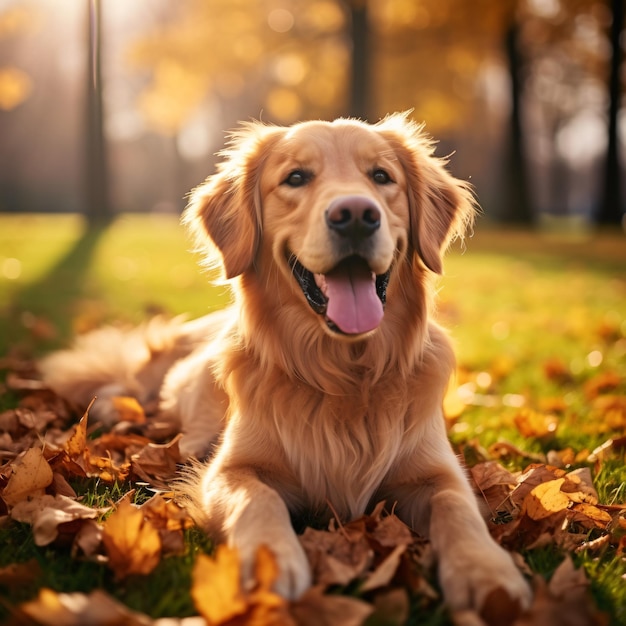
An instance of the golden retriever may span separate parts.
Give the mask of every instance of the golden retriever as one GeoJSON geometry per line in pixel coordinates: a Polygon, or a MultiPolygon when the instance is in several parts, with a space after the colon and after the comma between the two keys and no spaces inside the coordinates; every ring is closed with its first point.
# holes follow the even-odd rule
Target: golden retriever
{"type": "Polygon", "coordinates": [[[522,609],[530,602],[530,590],[509,555],[490,538],[471,488],[447,440],[441,401],[454,367],[454,355],[446,334],[431,320],[435,279],[442,270],[442,254],[452,238],[461,234],[474,215],[473,197],[467,185],[453,178],[433,152],[433,144],[405,114],[395,114],[373,125],[349,119],[300,123],[286,128],[250,122],[234,135],[218,171],[194,191],[182,221],[191,228],[209,264],[219,266],[235,292],[235,306],[192,322],[154,322],[127,334],[107,328],[81,338],[73,350],[50,355],[41,365],[48,384],[62,395],[84,406],[97,394],[93,415],[104,422],[115,419],[110,396],[132,394],[145,402],[158,395],[161,413],[180,421],[185,454],[199,457],[216,448],[189,490],[199,522],[208,532],[238,548],[249,579],[258,546],[266,543],[274,553],[281,571],[275,589],[288,598],[298,597],[311,583],[310,567],[289,518],[305,511],[326,519],[333,513],[348,521],[384,499],[410,527],[429,538],[438,557],[439,581],[452,609],[481,608],[490,592],[500,590],[522,609]]]}

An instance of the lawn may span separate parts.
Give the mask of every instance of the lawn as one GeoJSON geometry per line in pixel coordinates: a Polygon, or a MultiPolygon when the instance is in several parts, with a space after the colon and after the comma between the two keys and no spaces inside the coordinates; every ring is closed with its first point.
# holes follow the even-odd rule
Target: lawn
{"type": "MultiPolygon", "coordinates": [[[[626,443],[626,240],[621,233],[562,235],[496,229],[480,223],[474,236],[448,254],[445,275],[440,284],[439,315],[457,344],[458,376],[445,401],[451,439],[467,463],[487,502],[492,505],[496,487],[514,495],[522,470],[535,473],[536,481],[556,488],[556,505],[533,490],[542,514],[531,513],[528,500],[517,508],[492,510],[492,534],[508,548],[521,553],[532,571],[549,581],[567,553],[590,586],[591,599],[572,596],[534,581],[539,602],[525,624],[626,624],[626,471],[623,460],[626,443]],[[589,471],[598,497],[577,499],[571,470],[589,471]],[[496,465],[512,477],[495,485],[486,476],[496,465]],[[565,622],[549,621],[550,610],[565,622]],[[573,621],[564,606],[569,605],[578,622],[573,621]]],[[[77,216],[0,216],[0,354],[5,380],[0,389],[0,499],[11,474],[12,448],[2,445],[15,439],[16,406],[35,402],[32,395],[43,391],[25,389],[31,358],[68,342],[72,335],[106,323],[138,323],[154,313],[201,315],[229,301],[226,289],[212,286],[198,267],[175,217],[161,216],[124,216],[100,231],[85,231],[77,216]]],[[[160,528],[149,480],[142,480],[136,438],[133,461],[103,471],[103,433],[90,431],[77,453],[100,468],[80,476],[66,438],[58,444],[62,453],[45,452],[47,464],[64,477],[82,503],[100,512],[90,524],[109,536],[108,548],[90,554],[76,550],[76,519],[54,540],[42,546],[30,524],[13,520],[0,500],[0,621],[9,616],[17,623],[61,623],[32,617],[50,610],[60,596],[37,595],[42,587],[58,593],[106,591],[109,597],[145,616],[121,619],[120,623],[151,623],[148,618],[183,617],[207,612],[198,604],[195,573],[207,565],[212,543],[185,522],[180,523],[179,549],[157,559],[149,572],[123,571],[114,562],[114,526],[124,515],[142,511],[145,524],[160,528]],[[28,600],[30,621],[19,622],[13,608],[28,600]],[[130,489],[135,507],[127,511],[121,499],[130,489]],[[18,571],[23,581],[16,585],[15,564],[27,564],[18,571]]],[[[405,584],[396,619],[388,609],[395,589],[391,583],[375,597],[361,592],[358,580],[331,590],[378,606],[367,624],[448,624],[451,620],[438,601],[405,584]]],[[[22,422],[20,436],[34,438],[22,422]]],[[[94,606],[107,600],[89,595],[94,606]]],[[[67,614],[79,611],[73,603],[67,614]]]]}

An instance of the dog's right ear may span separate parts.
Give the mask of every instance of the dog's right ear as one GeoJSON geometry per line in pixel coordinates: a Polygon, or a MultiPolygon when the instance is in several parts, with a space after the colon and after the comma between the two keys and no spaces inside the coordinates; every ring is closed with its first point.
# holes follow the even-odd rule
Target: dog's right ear
{"type": "Polygon", "coordinates": [[[196,240],[197,248],[203,255],[207,266],[221,268],[223,278],[230,279],[242,274],[253,265],[260,241],[262,223],[259,179],[269,146],[279,134],[279,128],[252,122],[243,125],[241,129],[232,134],[228,148],[220,154],[225,159],[218,165],[217,172],[190,193],[190,201],[183,215],[183,223],[188,226],[196,240]]]}

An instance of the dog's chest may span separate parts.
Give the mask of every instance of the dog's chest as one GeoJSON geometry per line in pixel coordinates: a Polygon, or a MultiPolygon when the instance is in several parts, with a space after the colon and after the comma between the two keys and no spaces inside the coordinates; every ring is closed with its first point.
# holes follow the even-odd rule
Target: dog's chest
{"type": "Polygon", "coordinates": [[[349,519],[362,514],[376,491],[384,480],[399,453],[405,432],[402,408],[389,403],[370,402],[367,406],[357,399],[319,397],[300,406],[300,411],[279,417],[275,422],[284,452],[299,485],[300,505],[317,510],[327,508],[329,503],[342,518],[349,519]]]}

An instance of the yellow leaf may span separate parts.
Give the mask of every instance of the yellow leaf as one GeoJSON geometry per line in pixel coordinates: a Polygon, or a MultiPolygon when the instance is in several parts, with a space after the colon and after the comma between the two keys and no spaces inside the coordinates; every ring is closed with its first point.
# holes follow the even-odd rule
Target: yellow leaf
{"type": "Polygon", "coordinates": [[[214,559],[204,555],[199,555],[194,566],[192,576],[193,580],[191,594],[195,605],[199,612],[210,624],[217,625],[222,624],[233,618],[246,612],[248,605],[240,584],[240,562],[238,553],[233,549],[223,544],[218,546],[214,559]]]}
{"type": "Polygon", "coordinates": [[[120,420],[135,423],[145,423],[146,419],[144,410],[136,399],[132,397],[118,396],[112,398],[112,402],[114,407],[118,412],[120,416],[120,420]]]}
{"type": "Polygon", "coordinates": [[[555,415],[541,413],[527,409],[523,409],[514,418],[514,423],[522,436],[531,438],[542,438],[552,436],[555,434],[558,424],[558,419],[555,415]]]}
{"type": "Polygon", "coordinates": [[[13,471],[6,486],[0,495],[7,505],[12,506],[28,497],[41,494],[45,488],[53,482],[53,471],[44,457],[41,448],[31,448],[15,461],[12,467],[13,471]]]}
{"type": "Polygon", "coordinates": [[[561,487],[565,481],[565,478],[560,478],[542,483],[535,487],[526,497],[523,502],[522,509],[522,513],[535,520],[540,520],[562,511],[567,508],[570,502],[569,498],[565,493],[561,492],[561,487]]]}
{"type": "Polygon", "coordinates": [[[158,532],[148,520],[144,519],[144,513],[132,504],[127,496],[119,504],[117,509],[107,520],[104,527],[102,539],[109,558],[109,565],[119,580],[131,574],[148,574],[158,565],[161,555],[161,540],[158,532]]]}
{"type": "Polygon", "coordinates": [[[72,435],[65,444],[65,450],[70,458],[70,459],[74,460],[81,456],[85,448],[87,439],[87,429],[88,413],[94,401],[93,399],[79,422],[74,428],[74,431],[72,435]]]}

